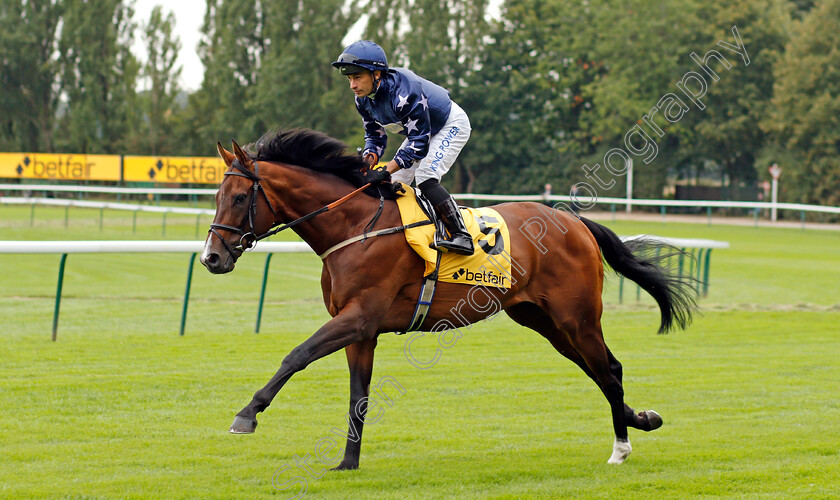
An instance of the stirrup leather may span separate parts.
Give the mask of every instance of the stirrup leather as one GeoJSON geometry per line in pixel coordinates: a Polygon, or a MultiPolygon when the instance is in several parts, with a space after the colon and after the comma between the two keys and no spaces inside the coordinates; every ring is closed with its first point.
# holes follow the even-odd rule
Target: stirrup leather
{"type": "Polygon", "coordinates": [[[471,255],[475,252],[472,238],[467,230],[461,213],[454,201],[451,197],[445,201],[434,207],[449,234],[449,238],[444,238],[442,234],[436,233],[433,243],[429,246],[443,252],[450,251],[464,255],[471,255]]]}

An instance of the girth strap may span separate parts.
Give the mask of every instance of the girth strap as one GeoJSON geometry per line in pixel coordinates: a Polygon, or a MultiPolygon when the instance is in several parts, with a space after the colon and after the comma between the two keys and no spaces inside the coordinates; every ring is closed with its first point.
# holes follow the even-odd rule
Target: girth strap
{"type": "Polygon", "coordinates": [[[441,262],[442,252],[438,251],[437,256],[435,270],[426,277],[424,279],[422,284],[418,302],[411,320],[407,328],[403,331],[396,334],[401,335],[419,329],[426,318],[431,305],[436,288],[439,271],[441,262]]]}
{"type": "MultiPolygon", "coordinates": [[[[404,331],[397,333],[399,335],[418,329],[424,321],[430,308],[436,288],[439,271],[441,262],[442,252],[438,251],[436,261],[435,270],[424,278],[421,287],[420,295],[411,320],[408,326],[404,331]]],[[[432,220],[424,220],[405,225],[388,228],[358,235],[343,241],[331,247],[326,251],[318,256],[323,260],[334,252],[356,242],[363,241],[369,238],[402,232],[412,228],[432,224],[432,220]]]]}

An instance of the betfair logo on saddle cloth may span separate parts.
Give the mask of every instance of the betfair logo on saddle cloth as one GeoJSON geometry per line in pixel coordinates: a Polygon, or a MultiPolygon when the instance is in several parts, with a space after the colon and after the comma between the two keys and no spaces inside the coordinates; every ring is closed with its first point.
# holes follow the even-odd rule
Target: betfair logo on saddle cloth
{"type": "MultiPolygon", "coordinates": [[[[444,282],[510,288],[511,265],[509,256],[510,252],[510,239],[507,225],[499,213],[491,208],[461,208],[467,229],[472,236],[476,251],[471,257],[448,252],[443,255],[438,280],[444,282]]],[[[426,225],[406,230],[405,234],[407,241],[414,251],[425,260],[425,277],[434,271],[438,252],[428,246],[433,240],[435,229],[433,225],[426,225]]],[[[416,201],[414,190],[407,185],[403,185],[406,193],[397,199],[403,225],[429,219],[416,201]]]]}

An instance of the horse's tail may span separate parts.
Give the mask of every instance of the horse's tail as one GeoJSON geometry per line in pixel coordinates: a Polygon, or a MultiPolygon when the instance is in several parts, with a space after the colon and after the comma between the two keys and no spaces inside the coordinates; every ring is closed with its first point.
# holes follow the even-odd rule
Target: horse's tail
{"type": "Polygon", "coordinates": [[[692,278],[682,277],[671,274],[667,268],[659,263],[667,258],[684,252],[670,245],[643,237],[625,243],[612,231],[606,227],[580,216],[580,219],[596,239],[605,261],[618,273],[633,281],[653,297],[659,306],[661,314],[661,321],[658,333],[668,333],[675,325],[684,330],[691,321],[693,312],[696,308],[694,282],[692,278]]]}

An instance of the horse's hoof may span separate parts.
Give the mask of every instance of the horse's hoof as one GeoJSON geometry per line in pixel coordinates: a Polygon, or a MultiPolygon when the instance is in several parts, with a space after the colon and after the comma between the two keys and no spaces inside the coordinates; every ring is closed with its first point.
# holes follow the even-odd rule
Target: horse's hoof
{"type": "Polygon", "coordinates": [[[608,459],[608,464],[613,464],[615,465],[623,463],[632,451],[629,441],[619,441],[617,438],[614,443],[614,449],[612,454],[609,460],[608,459]]]}
{"type": "Polygon", "coordinates": [[[247,434],[254,433],[257,423],[256,419],[242,417],[237,415],[234,420],[229,430],[229,432],[236,434],[247,434]]]}
{"type": "Polygon", "coordinates": [[[642,413],[647,417],[649,427],[648,432],[659,428],[663,425],[663,420],[661,416],[656,412],[652,410],[648,410],[642,413]]]}

